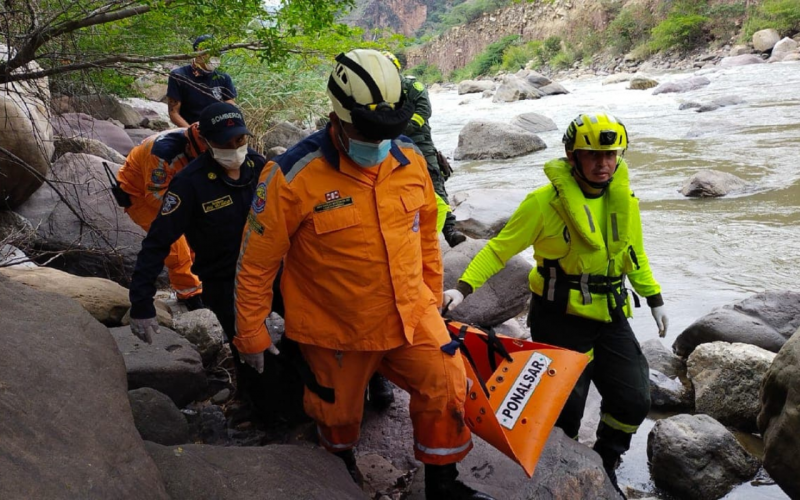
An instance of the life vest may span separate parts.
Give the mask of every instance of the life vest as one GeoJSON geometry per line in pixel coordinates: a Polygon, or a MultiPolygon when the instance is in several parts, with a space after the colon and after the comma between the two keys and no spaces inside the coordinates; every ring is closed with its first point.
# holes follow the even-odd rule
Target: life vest
{"type": "MultiPolygon", "coordinates": [[[[536,254],[537,268],[530,277],[532,291],[542,296],[545,305],[565,310],[565,313],[609,323],[618,313],[631,317],[630,297],[625,286],[626,275],[639,267],[635,252],[631,243],[630,224],[632,210],[638,210],[638,201],[630,192],[627,162],[620,158],[613,180],[603,195],[607,204],[606,217],[607,237],[605,238],[577,182],[571,174],[572,166],[564,159],[556,159],[546,163],[544,170],[557,194],[550,202],[550,206],[565,224],[563,235],[568,247],[567,253],[556,259],[546,259],[536,254]]],[[[638,308],[638,297],[633,296],[638,308]]]]}

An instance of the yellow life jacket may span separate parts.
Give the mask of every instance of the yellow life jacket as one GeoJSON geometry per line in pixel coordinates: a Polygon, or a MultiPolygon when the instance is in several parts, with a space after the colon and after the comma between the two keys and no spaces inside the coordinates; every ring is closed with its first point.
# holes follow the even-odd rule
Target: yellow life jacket
{"type": "Polygon", "coordinates": [[[571,165],[563,158],[549,161],[543,169],[556,191],[556,195],[549,204],[565,224],[563,236],[567,243],[567,253],[556,259],[546,259],[536,254],[537,270],[531,273],[531,288],[533,292],[541,295],[545,302],[553,307],[564,308],[566,313],[604,322],[612,322],[612,315],[622,312],[627,318],[633,315],[625,283],[626,274],[639,268],[635,252],[631,243],[630,222],[632,210],[638,210],[638,201],[630,191],[627,163],[621,158],[612,181],[603,195],[607,204],[606,216],[607,238],[603,236],[598,223],[571,171],[571,165]]]}

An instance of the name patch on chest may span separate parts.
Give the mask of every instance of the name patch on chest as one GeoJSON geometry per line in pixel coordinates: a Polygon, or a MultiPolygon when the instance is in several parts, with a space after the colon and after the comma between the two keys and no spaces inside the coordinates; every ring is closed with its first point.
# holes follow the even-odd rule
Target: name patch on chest
{"type": "Polygon", "coordinates": [[[204,213],[208,213],[234,204],[230,195],[225,196],[211,201],[205,202],[202,205],[204,213]]]}
{"type": "Polygon", "coordinates": [[[347,197],[345,198],[341,198],[326,202],[318,205],[314,207],[314,212],[317,213],[326,211],[345,207],[353,204],[352,197],[347,197]]]}

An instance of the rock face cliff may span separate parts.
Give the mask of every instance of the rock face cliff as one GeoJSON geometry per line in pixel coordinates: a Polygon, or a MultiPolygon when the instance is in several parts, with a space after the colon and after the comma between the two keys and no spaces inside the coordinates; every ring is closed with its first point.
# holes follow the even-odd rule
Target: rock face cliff
{"type": "Polygon", "coordinates": [[[366,29],[381,28],[386,28],[409,37],[413,37],[427,19],[429,7],[437,3],[442,3],[434,0],[364,0],[357,2],[356,8],[344,20],[349,24],[362,27],[366,29]]]}

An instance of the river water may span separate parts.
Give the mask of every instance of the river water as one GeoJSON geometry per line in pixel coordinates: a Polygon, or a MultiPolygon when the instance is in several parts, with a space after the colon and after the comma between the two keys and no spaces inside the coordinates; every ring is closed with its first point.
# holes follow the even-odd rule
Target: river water
{"type": "MultiPolygon", "coordinates": [[[[438,148],[451,158],[462,126],[474,119],[506,122],[520,113],[535,112],[553,119],[559,130],[539,134],[548,146],[545,150],[509,160],[453,161],[454,173],[447,185],[448,194],[479,188],[530,190],[547,183],[542,167],[547,160],[564,155],[560,138],[569,121],[582,112],[600,111],[614,114],[625,123],[631,138],[627,154],[633,190],[640,199],[645,246],[655,276],[661,284],[670,322],[665,343],[668,347],[687,326],[713,309],[768,289],[794,289],[800,278],[800,169],[797,164],[800,151],[800,62],[790,62],[701,71],[712,82],[706,87],[685,93],[652,95],[652,90],[627,90],[628,83],[602,85],[603,76],[559,81],[571,94],[510,103],[493,103],[479,94],[459,95],[454,90],[431,93],[433,138],[438,148]],[[688,199],[677,192],[689,177],[703,168],[733,173],[751,184],[740,194],[715,199],[688,199]],[[739,96],[746,102],[705,113],[677,109],[683,101],[705,102],[724,96],[739,96]]],[[[654,421],[648,420],[641,428],[618,473],[621,482],[660,498],[668,498],[652,487],[646,462],[646,437],[654,421]]],[[[755,487],[747,482],[730,493],[725,499],[788,498],[776,485],[755,487]]],[[[641,341],[658,337],[654,322],[646,308],[636,310],[632,325],[641,341]]],[[[692,73],[652,73],[648,75],[661,83],[691,77],[692,73]]],[[[522,255],[533,263],[531,250],[522,255]]]]}

